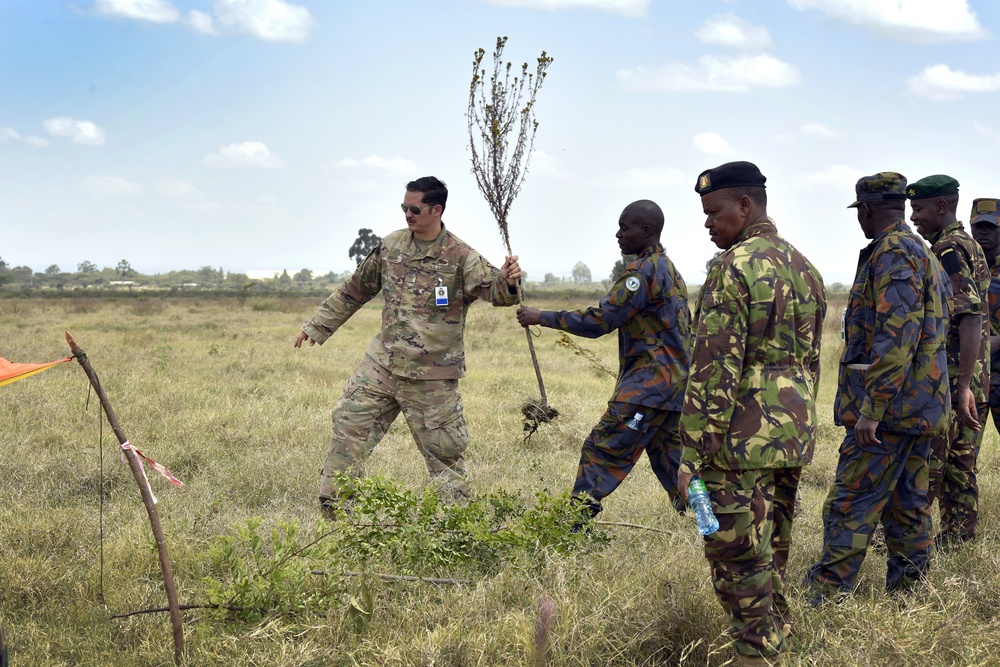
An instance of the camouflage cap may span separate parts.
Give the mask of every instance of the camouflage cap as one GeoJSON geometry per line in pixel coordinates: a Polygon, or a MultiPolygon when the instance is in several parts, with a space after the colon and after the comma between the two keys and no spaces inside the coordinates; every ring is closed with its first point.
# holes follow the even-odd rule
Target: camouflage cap
{"type": "Polygon", "coordinates": [[[978,198],[973,201],[972,210],[970,217],[970,224],[975,224],[978,222],[987,222],[1000,227],[1000,199],[988,198],[978,198]]]}
{"type": "Polygon", "coordinates": [[[716,190],[737,187],[759,187],[764,188],[766,179],[755,164],[744,161],[738,161],[723,164],[713,169],[703,171],[699,176],[696,182],[695,191],[700,195],[704,195],[716,190]]]}
{"type": "Polygon", "coordinates": [[[907,181],[904,176],[896,172],[880,172],[870,176],[865,176],[858,180],[855,187],[857,199],[848,208],[856,207],[862,203],[887,200],[906,200],[906,187],[907,181]]]}
{"type": "Polygon", "coordinates": [[[923,199],[943,196],[958,192],[959,186],[959,182],[955,179],[949,176],[940,174],[925,177],[917,181],[910,184],[906,191],[907,195],[909,199],[923,199]]]}

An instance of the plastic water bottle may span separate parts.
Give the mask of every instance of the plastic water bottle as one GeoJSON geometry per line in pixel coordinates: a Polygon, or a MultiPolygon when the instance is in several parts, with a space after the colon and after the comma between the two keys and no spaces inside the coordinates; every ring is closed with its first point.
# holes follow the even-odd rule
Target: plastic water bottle
{"type": "Polygon", "coordinates": [[[627,421],[626,424],[627,428],[634,430],[639,430],[640,423],[644,416],[642,412],[637,411],[632,418],[627,421]]]}
{"type": "Polygon", "coordinates": [[[688,491],[688,502],[695,516],[699,533],[704,536],[715,533],[719,528],[719,523],[713,511],[705,483],[698,477],[692,477],[688,491]]]}

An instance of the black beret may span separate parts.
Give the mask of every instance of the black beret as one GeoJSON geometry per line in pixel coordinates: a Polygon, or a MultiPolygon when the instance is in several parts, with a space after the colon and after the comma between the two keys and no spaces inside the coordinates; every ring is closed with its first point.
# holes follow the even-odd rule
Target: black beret
{"type": "Polygon", "coordinates": [[[738,161],[723,164],[715,168],[704,171],[700,174],[696,182],[695,191],[701,196],[717,190],[738,187],[759,187],[764,188],[766,179],[755,164],[744,161],[738,161]]]}

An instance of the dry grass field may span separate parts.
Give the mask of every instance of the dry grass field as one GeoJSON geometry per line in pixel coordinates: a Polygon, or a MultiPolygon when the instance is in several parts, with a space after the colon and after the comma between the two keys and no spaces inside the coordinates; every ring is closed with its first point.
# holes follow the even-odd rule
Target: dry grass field
{"type": "MultiPolygon", "coordinates": [[[[378,307],[367,306],[324,346],[293,350],[292,341],[317,300],[122,299],[0,300],[1,357],[35,363],[68,356],[62,332],[69,329],[91,360],[133,445],[171,469],[185,484],[178,490],[151,473],[182,604],[207,604],[214,590],[232,585],[218,546],[254,520],[266,554],[271,534],[297,525],[301,544],[317,529],[316,485],[330,430],[330,410],[379,323],[378,307]]],[[[443,578],[475,573],[470,584],[437,584],[368,577],[325,577],[326,590],[309,583],[304,592],[328,605],[244,614],[204,608],[184,611],[187,665],[323,666],[330,665],[548,665],[557,666],[722,665],[733,658],[692,518],[677,516],[644,460],[606,504],[596,534],[567,549],[540,544],[533,555],[508,558],[492,569],[437,570],[431,562],[419,571],[443,578]],[[555,606],[544,663],[533,649],[538,603],[547,597],[555,606]]],[[[173,649],[168,615],[111,616],[166,605],[156,552],[139,493],[108,426],[104,425],[83,371],[74,362],[0,389],[0,603],[13,665],[172,665],[173,649]]],[[[870,553],[854,596],[841,604],[811,610],[798,595],[799,583],[821,546],[821,504],[834,472],[840,435],[831,417],[841,304],[833,303],[827,326],[817,459],[804,475],[788,575],[798,629],[786,665],[1000,665],[997,432],[990,422],[981,457],[981,540],[955,553],[935,553],[927,588],[909,599],[884,596],[884,554],[870,553]]],[[[475,492],[484,496],[505,492],[524,508],[534,505],[541,490],[558,496],[572,486],[581,442],[602,411],[614,381],[555,343],[559,333],[545,329],[536,340],[550,401],[562,415],[524,443],[519,406],[537,393],[524,338],[511,311],[476,304],[469,314],[467,348],[470,370],[461,387],[472,438],[467,463],[475,492]]],[[[396,480],[403,492],[422,495],[427,473],[401,419],[371,457],[368,472],[396,480]]],[[[617,367],[615,336],[578,341],[612,367],[617,367]]],[[[558,309],[586,305],[562,301],[531,304],[558,309]]],[[[370,573],[398,574],[381,562],[370,573]]],[[[286,567],[316,567],[291,558],[286,567]]]]}

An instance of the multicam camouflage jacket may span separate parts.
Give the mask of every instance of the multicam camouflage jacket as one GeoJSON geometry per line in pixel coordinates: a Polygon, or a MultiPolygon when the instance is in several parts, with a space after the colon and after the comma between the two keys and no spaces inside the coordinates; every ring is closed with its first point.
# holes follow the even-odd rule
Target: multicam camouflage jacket
{"type": "Polygon", "coordinates": [[[690,315],[686,285],[659,243],[642,252],[626,269],[597,307],[573,311],[543,311],[540,320],[542,326],[563,330],[583,337],[596,338],[618,329],[620,368],[615,392],[610,400],[677,412],[681,409],[690,361],[689,337],[690,329],[690,315]]]}
{"type": "Polygon", "coordinates": [[[515,305],[517,298],[495,268],[464,242],[445,228],[426,250],[420,250],[414,242],[412,233],[405,229],[390,233],[359,265],[350,280],[322,303],[312,319],[304,324],[303,331],[313,340],[321,344],[358,310],[381,290],[385,301],[382,313],[382,328],[368,346],[367,354],[397,376],[421,380],[454,379],[465,376],[464,333],[467,311],[472,302],[480,298],[499,306],[515,305]]]}
{"type": "Polygon", "coordinates": [[[952,295],[949,299],[949,310],[951,317],[948,334],[947,349],[949,369],[953,393],[957,388],[960,344],[957,319],[963,314],[980,314],[982,318],[982,338],[979,354],[972,373],[971,389],[977,404],[986,402],[989,383],[989,337],[990,327],[987,306],[990,272],[986,258],[980,246],[965,230],[961,222],[956,222],[947,226],[935,237],[928,239],[935,254],[949,277],[952,295]]]}
{"type": "Polygon", "coordinates": [[[682,467],[696,470],[706,465],[719,469],[734,470],[799,467],[811,462],[816,440],[816,395],[819,383],[821,333],[827,305],[824,287],[819,273],[807,259],[780,236],[770,218],[748,224],[731,247],[713,262],[699,296],[695,317],[695,338],[690,376],[681,419],[682,467]]]}
{"type": "Polygon", "coordinates": [[[920,238],[901,220],[882,232],[860,252],[856,276],[850,294],[844,320],[845,349],[841,358],[834,414],[837,425],[855,426],[861,414],[880,423],[889,432],[916,434],[944,434],[947,430],[951,406],[945,346],[948,322],[948,279],[941,266],[920,238]]]}
{"type": "MultiPolygon", "coordinates": [[[[991,279],[988,294],[988,307],[991,335],[1000,337],[1000,261],[991,268],[991,279]]],[[[1000,345],[993,349],[991,345],[990,378],[990,387],[1000,386],[1000,345]]]]}

